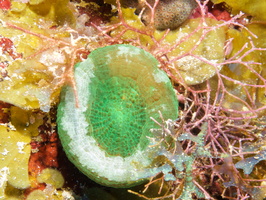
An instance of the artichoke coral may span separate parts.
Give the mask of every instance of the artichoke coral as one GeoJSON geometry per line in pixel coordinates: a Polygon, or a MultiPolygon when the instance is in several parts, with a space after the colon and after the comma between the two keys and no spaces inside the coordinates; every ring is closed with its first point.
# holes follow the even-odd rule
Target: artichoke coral
{"type": "Polygon", "coordinates": [[[77,89],[77,95],[79,106],[76,106],[73,88],[67,86],[62,90],[60,103],[58,109],[58,131],[62,145],[70,161],[74,163],[78,169],[93,180],[103,185],[114,187],[128,187],[136,185],[145,180],[145,171],[157,164],[155,160],[158,153],[156,147],[149,147],[150,142],[149,138],[153,136],[151,129],[159,127],[151,118],[159,120],[160,116],[158,111],[160,111],[165,119],[176,119],[178,115],[178,102],[171,84],[166,74],[158,68],[158,61],[149,53],[139,48],[129,45],[112,45],[103,48],[99,48],[90,53],[89,57],[84,61],[75,65],[75,78],[77,89]]]}

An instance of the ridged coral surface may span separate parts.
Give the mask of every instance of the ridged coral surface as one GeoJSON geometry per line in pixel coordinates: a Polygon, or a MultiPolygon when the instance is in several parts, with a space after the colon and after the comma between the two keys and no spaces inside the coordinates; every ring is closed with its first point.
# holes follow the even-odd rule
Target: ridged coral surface
{"type": "Polygon", "coordinates": [[[176,119],[178,114],[178,103],[174,91],[166,74],[158,68],[158,62],[152,55],[139,48],[128,45],[114,45],[94,50],[85,61],[76,65],[75,70],[75,79],[77,87],[78,99],[79,106],[74,105],[76,101],[72,87],[65,87],[61,95],[61,101],[58,110],[58,126],[60,139],[68,157],[82,172],[95,181],[101,184],[113,187],[128,187],[137,184],[142,181],[145,176],[145,170],[151,167],[158,154],[156,147],[149,147],[150,140],[146,136],[153,137],[150,131],[153,128],[158,128],[158,126],[150,117],[159,120],[160,116],[158,111],[160,111],[165,119],[176,119]]]}

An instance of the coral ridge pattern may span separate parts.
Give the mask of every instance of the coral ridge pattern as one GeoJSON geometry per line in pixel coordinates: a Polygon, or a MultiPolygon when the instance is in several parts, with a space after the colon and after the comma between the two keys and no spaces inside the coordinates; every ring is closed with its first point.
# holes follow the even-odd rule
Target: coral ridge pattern
{"type": "Polygon", "coordinates": [[[154,158],[159,156],[158,149],[149,146],[150,142],[149,138],[154,137],[149,129],[159,128],[157,124],[150,118],[160,121],[159,110],[165,119],[176,119],[178,115],[178,104],[175,93],[169,79],[165,73],[158,68],[158,61],[149,53],[139,48],[129,45],[112,45],[103,48],[99,48],[90,53],[86,60],[76,65],[75,70],[75,78],[77,89],[79,106],[75,106],[75,99],[73,88],[67,86],[62,90],[61,99],[58,109],[58,132],[64,149],[69,159],[75,164],[77,168],[94,181],[107,186],[116,187],[129,187],[137,184],[141,182],[146,178],[145,171],[154,166],[154,158]]]}

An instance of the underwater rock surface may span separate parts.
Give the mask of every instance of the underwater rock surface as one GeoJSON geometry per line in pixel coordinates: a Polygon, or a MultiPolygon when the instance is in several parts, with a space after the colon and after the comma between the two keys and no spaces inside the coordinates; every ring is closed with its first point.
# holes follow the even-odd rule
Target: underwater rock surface
{"type": "Polygon", "coordinates": [[[155,165],[154,161],[158,155],[158,151],[157,147],[149,147],[150,141],[147,137],[153,137],[150,129],[159,127],[150,117],[160,122],[160,116],[158,111],[160,111],[165,119],[176,119],[178,115],[178,102],[169,79],[165,73],[158,68],[158,61],[150,54],[139,48],[129,45],[113,45],[94,50],[85,61],[77,64],[75,68],[75,78],[77,89],[77,95],[79,106],[77,107],[73,89],[69,86],[63,88],[57,116],[58,128],[59,135],[64,149],[70,161],[74,163],[76,167],[91,179],[103,185],[114,187],[128,187],[136,185],[144,181],[146,178],[145,170],[147,170],[155,165]]]}

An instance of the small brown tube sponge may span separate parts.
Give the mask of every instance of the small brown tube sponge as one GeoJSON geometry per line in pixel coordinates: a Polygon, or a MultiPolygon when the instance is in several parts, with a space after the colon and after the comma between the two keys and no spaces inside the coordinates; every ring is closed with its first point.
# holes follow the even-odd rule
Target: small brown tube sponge
{"type": "Polygon", "coordinates": [[[68,157],[76,166],[81,171],[91,179],[101,184],[112,187],[129,187],[138,184],[147,178],[146,170],[154,166],[156,158],[160,152],[157,147],[150,147],[150,140],[147,138],[155,135],[149,130],[158,128],[158,126],[151,118],[160,121],[160,116],[158,111],[160,111],[165,119],[176,119],[178,115],[178,103],[175,93],[167,75],[158,68],[158,61],[149,53],[139,48],[129,45],[113,45],[94,50],[85,61],[77,64],[75,68],[75,79],[77,88],[79,107],[76,107],[74,93],[72,87],[65,87],[62,92],[61,99],[58,109],[58,131],[62,145],[68,157]]]}
{"type": "MultiPolygon", "coordinates": [[[[154,25],[156,29],[161,30],[170,29],[174,29],[178,28],[181,24],[185,22],[188,17],[189,17],[196,6],[198,4],[193,0],[160,0],[156,6],[154,16],[154,25]]],[[[145,9],[142,15],[141,19],[144,24],[147,25],[151,23],[151,19],[152,15],[151,13],[151,9],[144,5],[145,9]]],[[[152,6],[153,6],[155,1],[153,0],[147,0],[147,4],[148,3],[152,6]]],[[[137,9],[140,11],[140,8],[137,9]]]]}

